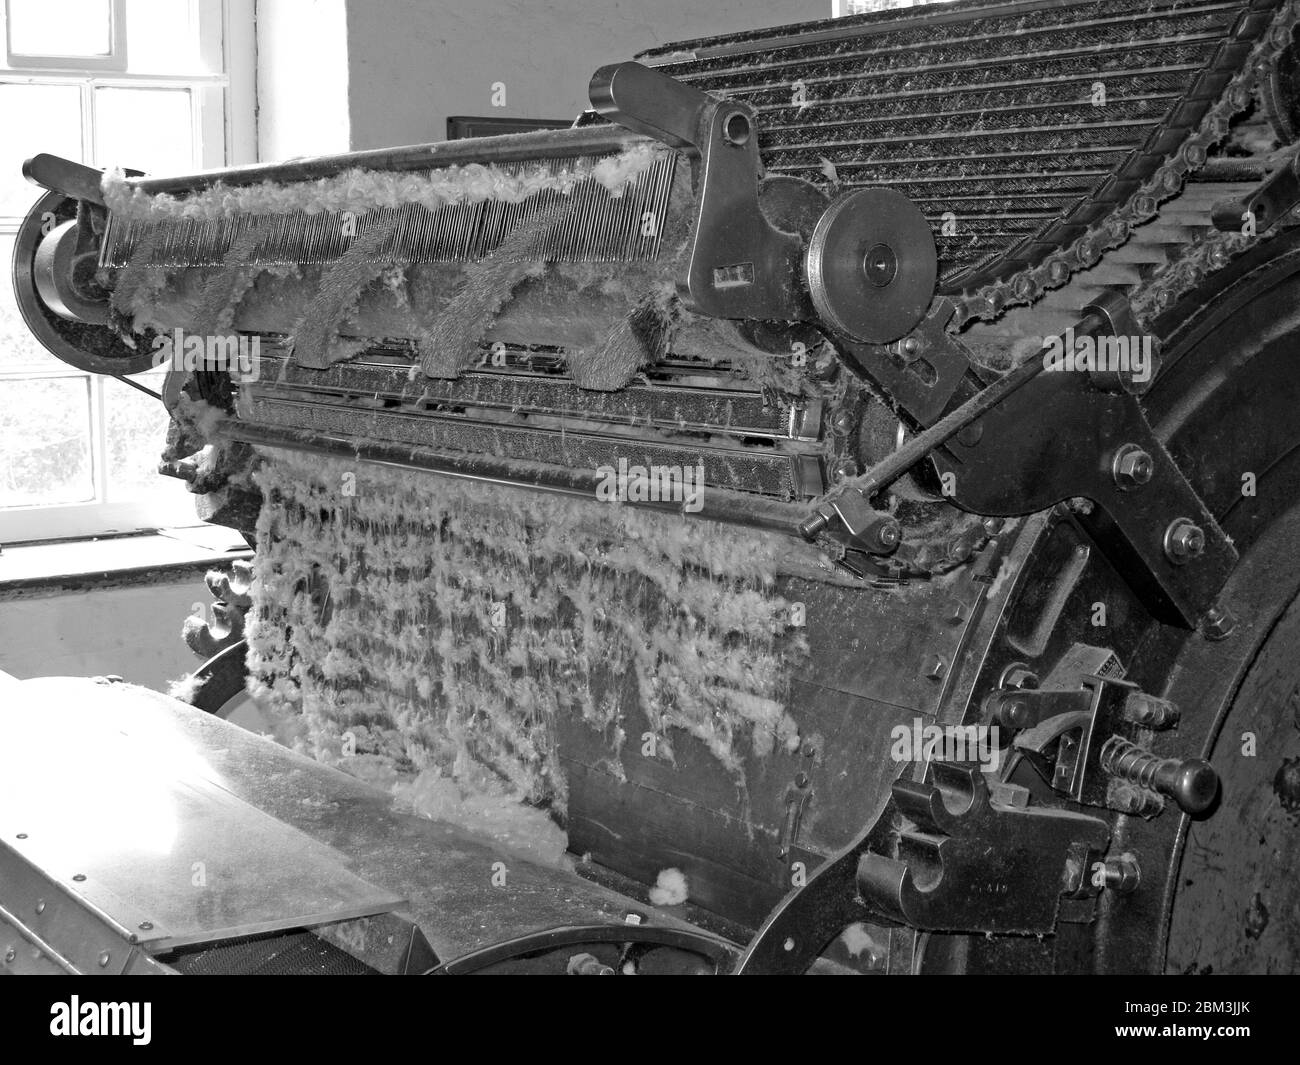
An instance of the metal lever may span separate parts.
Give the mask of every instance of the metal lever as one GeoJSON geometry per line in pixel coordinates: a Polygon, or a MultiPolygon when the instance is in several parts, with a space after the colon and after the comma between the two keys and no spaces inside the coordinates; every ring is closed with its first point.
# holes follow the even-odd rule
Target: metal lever
{"type": "Polygon", "coordinates": [[[636,62],[627,62],[600,67],[590,80],[589,95],[594,108],[602,115],[635,132],[646,134],[691,155],[698,191],[698,208],[685,287],[692,310],[718,318],[805,321],[814,316],[801,282],[803,247],[800,236],[779,230],[767,220],[759,206],[759,180],[763,171],[757,145],[757,113],[747,104],[718,98],[636,62]]]}

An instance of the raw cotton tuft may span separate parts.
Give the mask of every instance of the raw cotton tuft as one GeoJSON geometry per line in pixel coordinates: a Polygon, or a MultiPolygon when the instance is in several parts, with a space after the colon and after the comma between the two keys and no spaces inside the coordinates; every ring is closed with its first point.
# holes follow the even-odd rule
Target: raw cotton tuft
{"type": "Polygon", "coordinates": [[[655,885],[651,889],[649,895],[652,904],[661,907],[669,907],[683,904],[688,899],[688,886],[684,874],[676,868],[670,868],[659,871],[655,885]]]}

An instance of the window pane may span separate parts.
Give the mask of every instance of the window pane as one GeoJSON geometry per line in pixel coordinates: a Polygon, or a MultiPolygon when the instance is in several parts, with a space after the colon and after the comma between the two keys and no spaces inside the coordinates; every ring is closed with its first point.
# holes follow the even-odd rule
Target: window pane
{"type": "Polygon", "coordinates": [[[76,86],[0,83],[0,216],[23,217],[43,192],[22,177],[21,166],[24,160],[40,152],[45,152],[76,160],[82,159],[80,91],[76,86]]]}
{"type": "Polygon", "coordinates": [[[187,0],[126,0],[126,25],[128,70],[135,72],[160,73],[189,73],[201,70],[197,25],[193,4],[187,0]]]}
{"type": "Polygon", "coordinates": [[[0,267],[5,272],[0,278],[0,371],[20,369],[47,369],[63,365],[33,338],[18,310],[12,286],[8,276],[15,238],[11,235],[0,234],[0,267]]]}
{"type": "Polygon", "coordinates": [[[185,89],[146,89],[96,88],[96,143],[97,165],[106,168],[117,166],[142,170],[153,174],[186,173],[196,169],[190,91],[185,89]]]}
{"type": "MultiPolygon", "coordinates": [[[[184,482],[158,474],[157,469],[166,440],[168,417],[162,403],[120,382],[104,381],[108,453],[106,467],[109,499],[116,502],[141,499],[145,497],[185,494],[184,482]]],[[[162,391],[166,370],[137,376],[132,379],[155,391],[162,391]]]]}
{"type": "Polygon", "coordinates": [[[8,0],[10,50],[12,54],[28,56],[63,56],[82,57],[105,56],[112,54],[111,0],[8,0]]]}
{"type": "Polygon", "coordinates": [[[89,383],[86,376],[60,378],[0,381],[0,507],[90,501],[94,496],[91,461],[89,383]]]}

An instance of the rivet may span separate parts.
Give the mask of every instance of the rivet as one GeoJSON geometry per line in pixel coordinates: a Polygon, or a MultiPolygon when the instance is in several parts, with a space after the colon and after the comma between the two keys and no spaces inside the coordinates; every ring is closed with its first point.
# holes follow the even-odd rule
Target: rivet
{"type": "Polygon", "coordinates": [[[72,875],[72,880],[78,882],[82,882],[86,880],[86,875],[79,873],[72,875]]]}
{"type": "Polygon", "coordinates": [[[43,899],[36,901],[35,907],[35,911],[38,915],[43,913],[46,907],[46,903],[43,899]]]}
{"type": "Polygon", "coordinates": [[[100,967],[106,967],[110,961],[110,953],[107,951],[102,951],[98,956],[98,963],[100,967]]]}

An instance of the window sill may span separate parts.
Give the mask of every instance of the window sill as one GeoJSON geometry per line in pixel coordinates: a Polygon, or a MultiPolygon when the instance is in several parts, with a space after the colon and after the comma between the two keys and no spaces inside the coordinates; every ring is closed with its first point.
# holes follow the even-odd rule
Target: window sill
{"type": "Polygon", "coordinates": [[[35,593],[82,590],[108,585],[155,583],[188,573],[203,573],[207,568],[253,557],[239,533],[219,526],[203,525],[191,527],[164,529],[138,535],[21,544],[4,547],[0,555],[0,597],[9,598],[35,593]]]}

